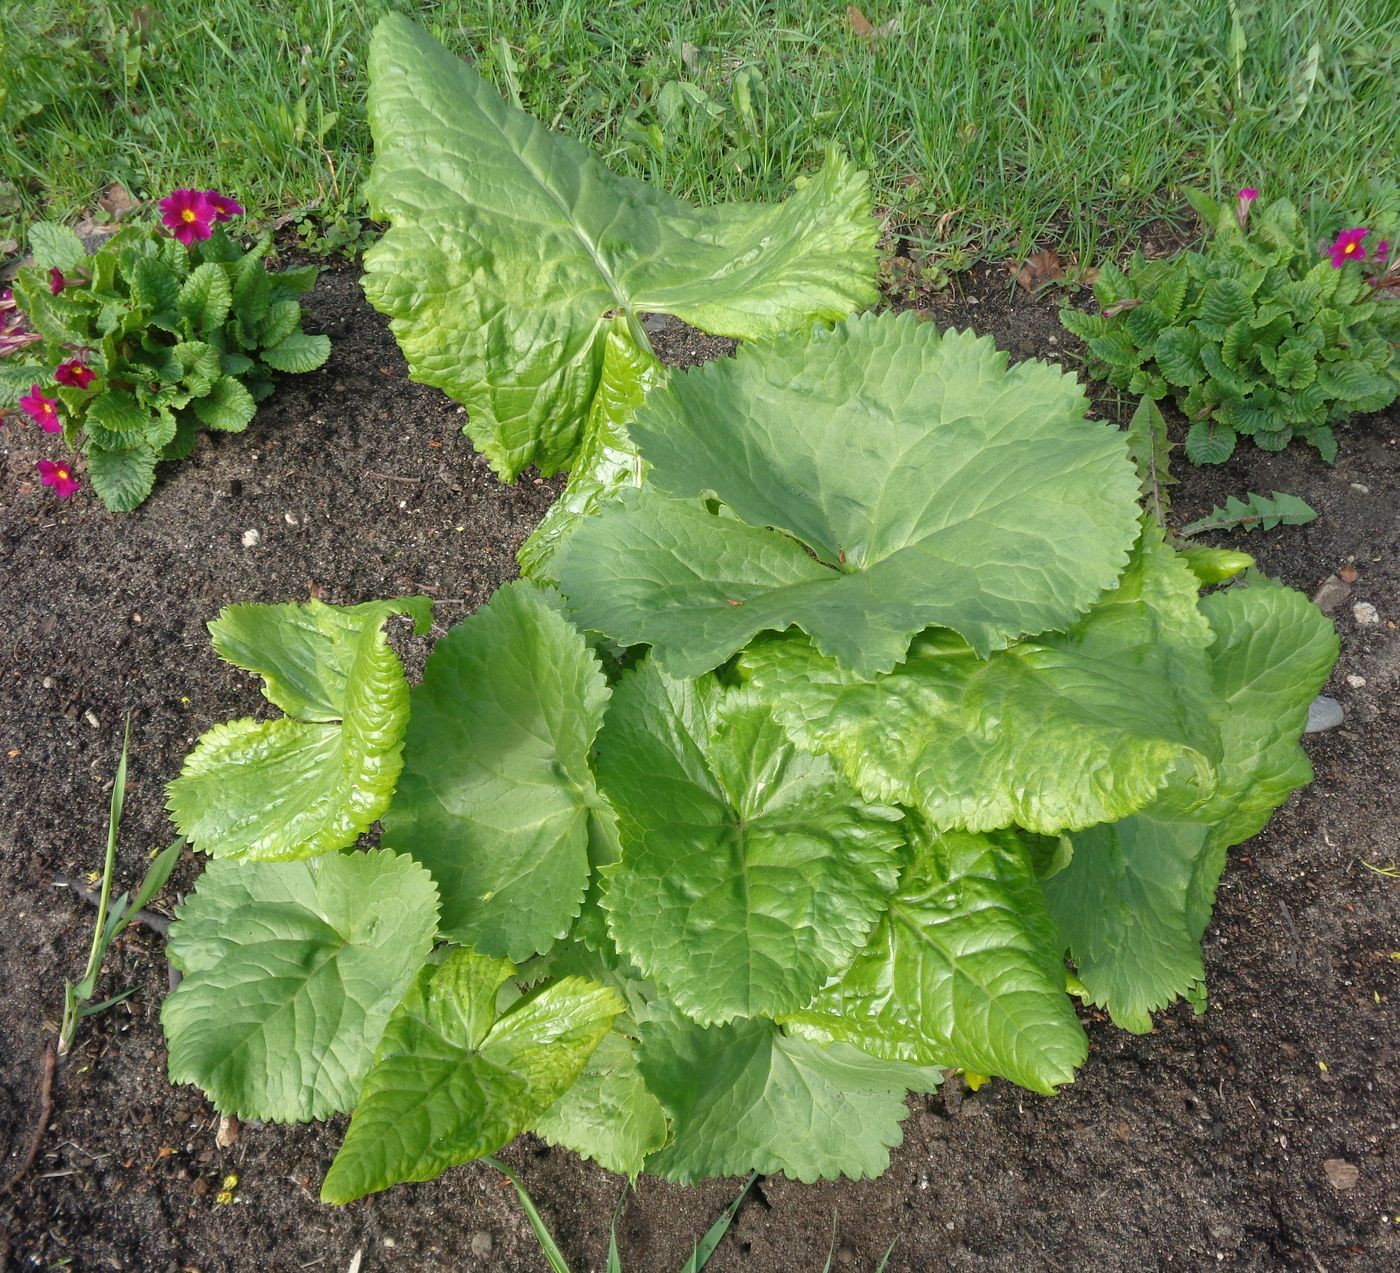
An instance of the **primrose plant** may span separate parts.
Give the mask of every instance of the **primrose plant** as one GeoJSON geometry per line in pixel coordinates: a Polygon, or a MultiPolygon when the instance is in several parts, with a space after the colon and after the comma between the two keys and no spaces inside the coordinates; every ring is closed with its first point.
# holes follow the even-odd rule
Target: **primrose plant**
{"type": "Polygon", "coordinates": [[[645,1170],[679,1182],[758,1171],[802,1179],[879,1174],[900,1139],[907,1092],[930,1091],[950,1067],[1049,1094],[1072,1079],[1088,1051],[1071,993],[1135,1032],[1180,996],[1204,1007],[1201,941],[1228,847],[1253,835],[1311,771],[1297,740],[1338,648],[1328,621],[1302,595],[1255,575],[1204,591],[1250,564],[1242,553],[1178,552],[1140,505],[1140,478],[1121,433],[1091,419],[1077,381],[1040,361],[1009,366],[991,342],[886,314],[786,336],[653,387],[626,427],[647,475],[580,521],[552,559],[558,589],[518,580],[440,639],[411,693],[384,629],[393,614],[428,622],[428,601],[229,607],[211,626],[221,656],[260,677],[281,718],[214,725],[168,790],[176,825],[212,861],[171,928],[169,955],[185,977],[163,1006],[172,1080],[198,1084],[221,1112],[289,1123],[352,1114],[320,1196],[336,1204],[486,1156],[526,1130],[631,1177],[645,1170]],[[370,851],[355,841],[378,818],[383,839],[370,851]]]}
{"type": "MultiPolygon", "coordinates": [[[[150,495],[158,462],[189,456],[201,427],[241,432],[253,418],[257,403],[272,392],[274,372],[308,372],[324,363],[330,351],[327,337],[303,333],[299,296],[315,283],[316,268],[269,273],[264,260],[272,241],[266,234],[245,252],[223,228],[244,209],[216,191],[180,189],[161,202],[162,226],[131,224],[112,235],[90,257],[75,232],[55,223],[38,223],[29,232],[35,264],[19,271],[12,291],[0,295],[0,405],[15,406],[45,433],[61,433],[69,448],[84,456],[92,487],[111,511],[130,511],[150,495]]],[[[68,460],[39,460],[40,479],[61,499],[73,495],[81,486],[68,460]]]]}
{"type": "Polygon", "coordinates": [[[1063,325],[1088,343],[1088,371],[1114,385],[1156,400],[1171,396],[1191,422],[1184,449],[1194,463],[1219,463],[1229,458],[1240,434],[1267,450],[1280,450],[1296,437],[1312,444],[1329,463],[1338,451],[1333,426],[1355,414],[1384,410],[1400,390],[1400,311],[1394,291],[1400,277],[1391,262],[1388,233],[1360,225],[1341,230],[1330,243],[1312,244],[1292,204],[1281,198],[1256,209],[1257,189],[1244,187],[1229,206],[1192,191],[1187,193],[1212,236],[1204,250],[1151,261],[1136,252],[1126,274],[1110,263],[1102,267],[1094,290],[1100,313],[1061,310],[1063,325]]]}

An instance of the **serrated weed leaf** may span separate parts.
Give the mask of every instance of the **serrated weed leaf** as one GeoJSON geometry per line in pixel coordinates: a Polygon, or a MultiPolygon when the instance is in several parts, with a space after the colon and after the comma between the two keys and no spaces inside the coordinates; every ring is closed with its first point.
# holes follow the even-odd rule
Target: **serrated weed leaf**
{"type": "Polygon", "coordinates": [[[405,858],[380,850],[369,854],[331,855],[307,862],[245,864],[213,861],[171,926],[168,955],[185,976],[161,1007],[172,1083],[197,1083],[222,1114],[289,1123],[324,1118],[352,1107],[388,1019],[430,952],[436,926],[437,896],[428,872],[405,858]]]}
{"type": "Polygon", "coordinates": [[[385,821],[385,843],[421,861],[432,873],[443,896],[442,933],[486,953],[522,961],[566,935],[579,912],[590,876],[589,840],[607,834],[611,814],[595,787],[588,756],[610,694],[595,655],[540,588],[521,581],[500,589],[486,607],[452,629],[430,655],[422,684],[413,691],[403,773],[393,806],[385,821]]]}
{"type": "Polygon", "coordinates": [[[572,464],[599,381],[612,314],[628,316],[638,348],[646,347],[636,318],[643,312],[669,313],[716,334],[753,339],[839,317],[875,300],[876,232],[864,177],[836,154],[784,204],[694,208],[655,187],[612,173],[583,146],[548,129],[502,99],[498,91],[407,19],[392,14],[377,25],[370,47],[368,111],[376,152],[367,192],[372,215],[391,227],[365,257],[365,289],[373,304],[388,316],[415,379],[437,386],[468,406],[467,432],[498,473],[509,481],[531,462],[547,474],[572,464]]]}
{"type": "Polygon", "coordinates": [[[742,691],[697,692],[691,683],[670,680],[650,661],[619,683],[599,742],[598,779],[619,814],[623,859],[608,871],[603,905],[617,946],[688,1015],[703,1023],[796,1009],[853,957],[879,916],[894,885],[903,838],[896,810],[864,803],[827,760],[797,751],[767,710],[742,691]]]}
{"type": "Polygon", "coordinates": [[[863,678],[821,654],[800,633],[761,640],[744,652],[740,664],[763,700],[802,747],[831,754],[866,798],[915,806],[936,827],[985,831],[1014,825],[1046,835],[1118,819],[1147,806],[1178,771],[1192,775],[1202,799],[1212,792],[1220,742],[1204,708],[1210,681],[1206,651],[1213,634],[1197,608],[1197,580],[1154,524],[1146,528],[1118,585],[1067,631],[1023,640],[984,659],[952,632],[935,628],[915,638],[906,660],[889,675],[863,678]]]}
{"type": "Polygon", "coordinates": [[[394,613],[410,613],[422,632],[430,618],[431,602],[421,597],[339,608],[316,602],[275,606],[243,605],[229,607],[210,625],[217,651],[227,661],[264,677],[264,695],[288,714],[272,721],[244,719],[217,725],[203,736],[168,789],[168,807],[177,826],[198,850],[217,856],[271,861],[304,858],[350,846],[388,807],[401,766],[409,697],[402,666],[382,628],[394,613]]]}
{"type": "Polygon", "coordinates": [[[841,1176],[857,1179],[881,1174],[888,1165],[890,1148],[901,1144],[906,1090],[934,1090],[939,1072],[877,1059],[839,1042],[825,1048],[784,1034],[769,1020],[748,1020],[710,1029],[680,1019],[643,1025],[639,1056],[643,1077],[672,1118],[673,1142],[647,1160],[647,1170],[680,1183],[692,1183],[708,1176],[781,1173],[804,1182],[841,1176]]]}
{"type": "Polygon", "coordinates": [[[1022,1086],[1048,1094],[1070,1080],[1087,1055],[1087,1042],[1066,994],[1060,937],[1045,907],[1028,853],[1014,832],[982,836],[955,832],[921,838],[880,927],[843,976],[821,991],[806,1008],[784,1020],[789,1029],[812,1038],[839,1039],[883,1055],[1007,1077],[1022,1086]]]}
{"type": "Polygon", "coordinates": [[[560,582],[581,624],[629,644],[649,643],[674,675],[695,675],[718,665],[764,628],[802,627],[821,651],[865,676],[887,671],[903,658],[913,634],[935,624],[956,631],[982,656],[1025,634],[1068,626],[1117,580],[1137,533],[1136,481],[1121,435],[1084,417],[1088,403],[1074,378],[1035,360],[1010,368],[990,340],[917,323],[911,315],[880,315],[741,350],[737,357],[674,376],[641,407],[631,429],[655,487],[675,498],[631,501],[583,525],[558,560],[560,582]],[[706,515],[703,499],[718,499],[730,516],[706,515]]]}
{"type": "Polygon", "coordinates": [[[425,970],[388,1024],[345,1138],[321,1188],[322,1201],[342,1204],[401,1182],[433,1179],[447,1169],[496,1151],[533,1122],[572,1086],[624,1007],[617,992],[573,976],[556,981],[519,1000],[498,1016],[497,990],[515,974],[514,965],[458,947],[438,967],[425,970]]]}

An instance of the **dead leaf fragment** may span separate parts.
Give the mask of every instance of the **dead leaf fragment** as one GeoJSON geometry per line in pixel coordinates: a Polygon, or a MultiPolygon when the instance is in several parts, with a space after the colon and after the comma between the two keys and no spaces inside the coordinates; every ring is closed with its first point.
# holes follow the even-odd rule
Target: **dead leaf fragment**
{"type": "Polygon", "coordinates": [[[1359,1170],[1354,1164],[1342,1159],[1332,1158],[1324,1161],[1323,1168],[1329,1182],[1335,1190],[1345,1190],[1353,1188],[1357,1183],[1359,1176],[1359,1170]]]}
{"type": "Polygon", "coordinates": [[[119,183],[113,182],[106,187],[98,199],[98,207],[118,220],[137,208],[137,203],[126,189],[119,183]]]}
{"type": "Polygon", "coordinates": [[[1064,267],[1057,251],[1053,249],[1042,249],[1029,257],[1016,272],[1015,281],[1025,292],[1032,293],[1044,286],[1061,278],[1064,273],[1064,267]]]}
{"type": "Polygon", "coordinates": [[[221,1117],[215,1138],[216,1145],[220,1148],[228,1148],[237,1142],[241,1130],[239,1121],[236,1116],[226,1115],[221,1117]]]}
{"type": "Polygon", "coordinates": [[[1143,303],[1142,298],[1132,297],[1127,297],[1114,302],[1102,310],[1102,316],[1110,318],[1137,307],[1143,303]]]}
{"type": "Polygon", "coordinates": [[[877,26],[871,23],[859,7],[850,4],[846,10],[848,21],[855,36],[870,44],[882,42],[898,32],[898,18],[892,18],[877,26]]]}

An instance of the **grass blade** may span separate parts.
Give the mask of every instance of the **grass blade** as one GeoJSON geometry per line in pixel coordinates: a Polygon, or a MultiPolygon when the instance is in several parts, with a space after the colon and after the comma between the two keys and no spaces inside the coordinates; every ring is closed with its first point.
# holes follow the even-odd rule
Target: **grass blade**
{"type": "Polygon", "coordinates": [[[682,1268],[681,1273],[700,1273],[724,1237],[732,1223],[740,1206],[758,1177],[756,1170],[750,1176],[743,1188],[733,1202],[714,1223],[694,1250],[692,1256],[682,1268]]]}
{"type": "Polygon", "coordinates": [[[539,1245],[553,1273],[570,1273],[569,1267],[523,1184],[513,1171],[497,1159],[487,1156],[482,1161],[497,1169],[512,1183],[539,1245]]]}
{"type": "Polygon", "coordinates": [[[875,1271],[875,1273],[885,1273],[886,1268],[893,1251],[899,1239],[897,1235],[890,1244],[875,1271]]]}

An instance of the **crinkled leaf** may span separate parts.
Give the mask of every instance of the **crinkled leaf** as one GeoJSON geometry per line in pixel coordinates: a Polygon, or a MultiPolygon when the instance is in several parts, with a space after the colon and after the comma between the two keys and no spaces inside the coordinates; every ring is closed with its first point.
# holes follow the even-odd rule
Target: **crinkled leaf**
{"type": "Polygon", "coordinates": [[[618,947],[662,987],[680,1009],[700,1022],[794,1010],[849,961],[874,925],[895,883],[903,837],[893,810],[863,804],[827,759],[798,752],[769,713],[743,691],[697,690],[692,682],[671,681],[651,661],[619,683],[599,742],[598,781],[618,812],[623,848],[621,863],[608,869],[603,904],[618,947]]]}
{"type": "Polygon", "coordinates": [[[1137,1031],[1150,1028],[1150,1012],[1195,989],[1203,977],[1199,942],[1209,917],[1226,848],[1257,833],[1290,792],[1311,779],[1311,766],[1298,744],[1311,701],[1331,671],[1338,645],[1328,620],[1300,594],[1267,582],[1208,595],[1200,603],[1217,637],[1211,652],[1213,695],[1211,714],[1224,742],[1215,796],[1200,806],[1170,787],[1148,811],[1111,826],[1097,827],[1075,834],[1071,865],[1044,883],[1047,900],[1094,1002],[1106,1006],[1117,1023],[1137,1031]]]}
{"type": "Polygon", "coordinates": [[[161,1007],[172,1083],[197,1083],[221,1112],[246,1118],[293,1122],[324,1118],[352,1107],[387,1021],[432,948],[438,901],[428,873],[407,859],[382,851],[367,854],[331,855],[312,862],[246,864],[213,861],[171,927],[167,954],[185,976],[161,1007]]]}
{"type": "Polygon", "coordinates": [[[608,1034],[587,1062],[577,1081],[533,1123],[530,1129],[550,1143],[563,1146],[613,1172],[635,1178],[641,1172],[646,1156],[663,1147],[669,1135],[665,1110],[646,1085],[637,1063],[634,1041],[617,1031],[608,1034]]]}
{"type": "Polygon", "coordinates": [[[686,1184],[711,1176],[782,1173],[805,1182],[840,1176],[855,1178],[878,1176],[888,1167],[889,1149],[901,1143],[906,1089],[931,1091],[939,1081],[937,1071],[877,1059],[839,1042],[826,1047],[783,1035],[772,1022],[752,1019],[710,1029],[678,1020],[643,1025],[639,1058],[642,1075],[673,1121],[674,1141],[647,1161],[647,1171],[686,1184]]]}
{"type": "Polygon", "coordinates": [[[824,990],[802,1011],[784,1017],[785,1029],[817,1039],[840,1039],[882,1056],[960,1067],[983,1074],[1004,1076],[1027,1088],[1049,1094],[1072,1078],[1087,1054],[1087,1042],[1066,993],[1061,940],[1047,912],[1029,855],[1014,832],[983,836],[954,832],[921,843],[875,935],[842,977],[824,990]]]}
{"type": "Polygon", "coordinates": [[[389,1023],[343,1143],[320,1191],[323,1202],[344,1203],[401,1182],[429,1180],[450,1168],[495,1151],[525,1129],[570,1088],[623,1007],[617,992],[577,978],[565,978],[514,1004],[504,1015],[496,1016],[496,992],[516,971],[510,962],[489,959],[468,949],[455,949],[435,970],[425,970],[389,1023]]]}
{"type": "Polygon", "coordinates": [[[556,559],[561,583],[582,624],[628,644],[648,642],[673,674],[696,674],[716,665],[764,628],[802,627],[822,650],[865,676],[887,671],[905,655],[912,634],[935,624],[954,629],[983,655],[1026,633],[1067,626],[1117,579],[1137,532],[1136,481],[1119,433],[1084,418],[1087,402],[1076,380],[1043,363],[1026,361],[1007,371],[1005,354],[970,333],[941,333],[908,315],[881,315],[757,347],[678,376],[648,398],[631,428],[655,485],[678,499],[632,500],[583,523],[556,559]],[[709,515],[689,498],[714,495],[736,516],[709,515]]]}
{"type": "Polygon", "coordinates": [[[63,271],[75,270],[88,264],[88,255],[78,235],[68,227],[56,222],[37,222],[29,228],[29,245],[36,265],[46,270],[55,267],[63,271]]]}
{"type": "Polygon", "coordinates": [[[126,450],[107,449],[95,446],[87,454],[87,469],[93,488],[108,510],[116,512],[132,511],[145,500],[153,488],[158,453],[152,448],[142,444],[126,450]]]}
{"type": "Polygon", "coordinates": [[[229,375],[221,375],[214,383],[206,396],[194,398],[191,408],[200,421],[210,427],[225,431],[236,432],[245,429],[256,413],[256,406],[250,393],[238,380],[229,375]]]}
{"type": "Polygon", "coordinates": [[[543,583],[553,578],[553,554],[582,518],[592,514],[621,488],[641,485],[643,464],[626,427],[649,391],[664,381],[665,371],[657,359],[634,343],[621,319],[614,319],[607,337],[601,378],[593,401],[578,454],[565,487],[538,526],[516,553],[523,575],[543,583]]]}
{"type": "Polygon", "coordinates": [[[314,602],[274,606],[239,605],[226,608],[210,626],[216,649],[226,661],[265,677],[264,695],[288,714],[272,722],[245,719],[218,725],[203,736],[168,789],[168,807],[177,826],[198,849],[216,856],[264,860],[306,858],[348,846],[387,809],[402,763],[403,736],[408,717],[408,692],[401,663],[387,642],[382,626],[392,613],[411,613],[421,633],[430,621],[431,603],[425,598],[404,598],[341,608],[314,602]]]}
{"type": "Polygon", "coordinates": [[[443,897],[443,933],[487,953],[522,960],[564,936],[577,916],[590,875],[590,824],[611,817],[594,784],[587,758],[610,695],[598,663],[581,636],[534,585],[522,582],[500,589],[485,608],[452,629],[430,655],[422,684],[414,690],[403,774],[391,813],[385,820],[385,843],[416,858],[431,870],[443,897]]]}
{"type": "Polygon", "coordinates": [[[227,274],[217,263],[207,262],[196,267],[181,285],[177,298],[176,309],[180,318],[187,321],[192,333],[210,333],[221,327],[228,315],[232,302],[232,293],[227,274]]]}
{"type": "Polygon", "coordinates": [[[1236,436],[1233,430],[1225,426],[1218,426],[1204,419],[1193,424],[1186,435],[1185,448],[1188,459],[1198,465],[1223,463],[1230,458],[1235,448],[1236,436]]]}
{"type": "Polygon", "coordinates": [[[714,333],[753,339],[841,316],[874,300],[875,232],[863,176],[835,155],[783,205],[694,208],[654,187],[610,172],[583,146],[556,134],[501,99],[498,91],[402,16],[380,21],[371,43],[369,111],[376,156],[367,189],[372,215],[391,227],[365,257],[367,295],[388,316],[415,378],[443,389],[469,408],[467,431],[498,473],[510,480],[531,462],[548,474],[572,462],[598,385],[611,315],[648,312],[669,313],[714,333]]]}
{"type": "Polygon", "coordinates": [[[328,336],[294,331],[273,346],[263,349],[260,354],[262,361],[276,370],[288,373],[305,373],[317,369],[327,361],[331,346],[328,336]]]}
{"type": "Polygon", "coordinates": [[[907,659],[889,675],[863,679],[816,651],[799,633],[761,641],[744,653],[742,664],[760,695],[801,746],[834,755],[867,799],[915,805],[935,826],[987,830],[1014,825],[1046,834],[1116,820],[1146,806],[1180,765],[1207,796],[1220,746],[1203,707],[1210,683],[1205,652],[1211,631],[1196,607],[1197,581],[1154,525],[1147,527],[1118,588],[1065,633],[1047,633],[981,659],[955,634],[937,628],[916,637],[907,659]]]}

